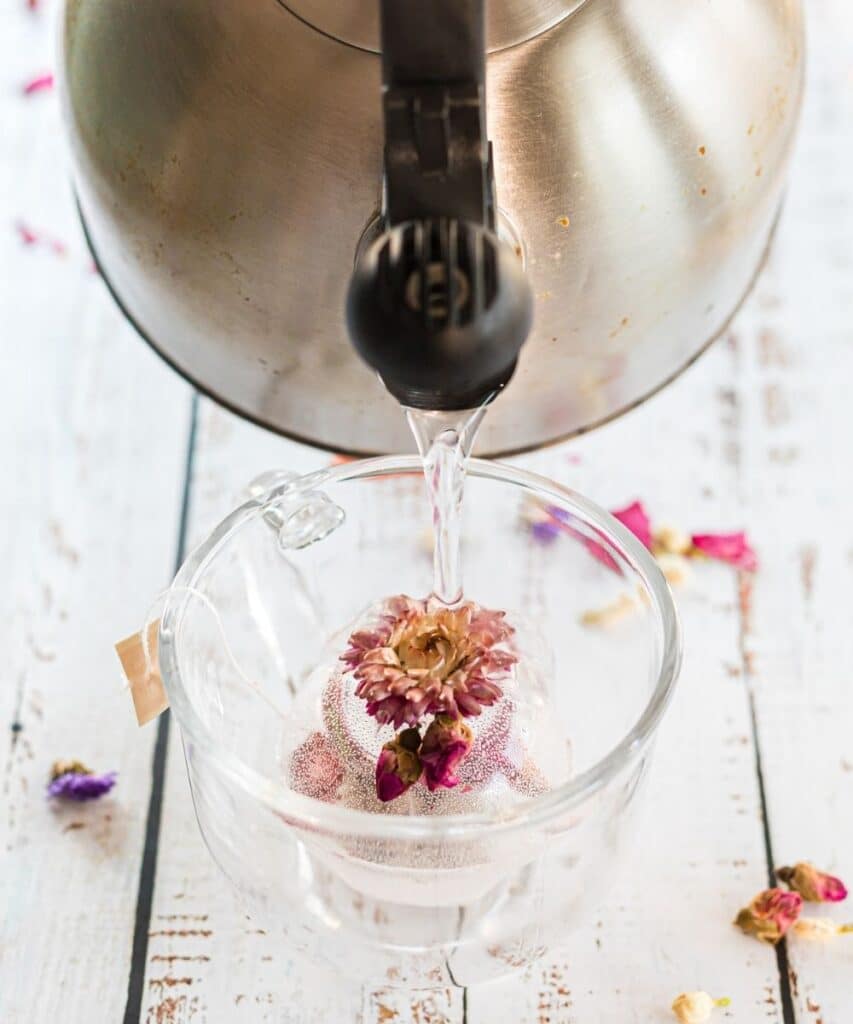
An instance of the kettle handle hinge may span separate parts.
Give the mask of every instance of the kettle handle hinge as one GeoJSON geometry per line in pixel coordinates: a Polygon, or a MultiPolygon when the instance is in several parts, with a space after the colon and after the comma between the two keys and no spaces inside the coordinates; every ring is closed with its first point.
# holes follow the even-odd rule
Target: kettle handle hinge
{"type": "Polygon", "coordinates": [[[487,139],[485,101],[485,37],[483,0],[380,0],[385,144],[384,153],[384,213],[387,227],[411,220],[440,217],[462,219],[492,229],[496,220],[491,147],[487,139]]]}

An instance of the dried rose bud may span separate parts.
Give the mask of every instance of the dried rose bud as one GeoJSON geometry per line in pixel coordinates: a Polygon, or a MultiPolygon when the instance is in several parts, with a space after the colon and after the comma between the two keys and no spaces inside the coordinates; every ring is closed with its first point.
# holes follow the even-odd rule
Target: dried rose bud
{"type": "Polygon", "coordinates": [[[420,758],[424,772],[424,779],[430,791],[434,791],[439,788],[453,788],[459,783],[454,771],[470,751],[473,741],[472,731],[461,718],[457,719],[444,715],[437,715],[426,731],[420,751],[420,758]]]}
{"type": "Polygon", "coordinates": [[[758,568],[757,556],[748,541],[744,532],[737,532],[729,534],[694,534],[691,538],[692,546],[691,553],[701,555],[713,559],[725,562],[745,571],[753,572],[758,568]]]}
{"type": "Polygon", "coordinates": [[[384,745],[377,761],[375,779],[377,797],[384,802],[388,802],[400,796],[419,780],[423,771],[418,752],[421,742],[421,736],[417,729],[409,728],[402,731],[392,740],[384,745]]]}
{"type": "Polygon", "coordinates": [[[793,932],[800,937],[812,940],[825,940],[834,938],[840,935],[853,933],[853,924],[839,924],[827,918],[800,918],[793,926],[793,932]]]}
{"type": "Polygon", "coordinates": [[[779,879],[795,892],[799,893],[807,902],[839,902],[845,900],[848,894],[846,887],[840,879],[820,871],[808,862],[798,862],[792,867],[780,867],[777,872],[779,879]]]}
{"type": "Polygon", "coordinates": [[[739,912],[734,924],[746,934],[773,945],[778,943],[798,917],[802,909],[803,899],[798,893],[790,892],[777,888],[761,891],[749,904],[739,912]]]}
{"type": "Polygon", "coordinates": [[[702,1024],[709,1019],[715,1007],[726,1007],[731,1003],[728,998],[715,999],[703,991],[680,994],[672,1004],[673,1013],[682,1024],[702,1024]]]}

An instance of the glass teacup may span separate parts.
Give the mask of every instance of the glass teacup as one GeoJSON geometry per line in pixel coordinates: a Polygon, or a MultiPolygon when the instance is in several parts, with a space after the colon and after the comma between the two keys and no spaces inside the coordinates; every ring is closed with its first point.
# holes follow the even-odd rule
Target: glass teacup
{"type": "Polygon", "coordinates": [[[400,593],[423,599],[431,587],[430,527],[419,458],[391,457],[349,463],[305,476],[271,473],[254,488],[254,497],[227,517],[186,561],[169,592],[160,626],[160,667],[183,738],[189,778],[201,832],[215,860],[267,931],[278,931],[293,948],[323,958],[367,985],[398,982],[414,988],[477,984],[526,966],[599,906],[619,860],[627,860],[655,734],[676,683],[680,661],[680,632],[670,591],[651,553],[608,513],[552,481],[504,465],[470,460],[462,527],[465,597],[518,623],[519,644],[536,669],[535,677],[518,676],[506,693],[513,725],[501,734],[497,709],[469,721],[475,735],[506,736],[507,755],[486,780],[432,797],[418,788],[413,799],[382,805],[367,790],[371,759],[389,736],[368,719],[368,729],[347,728],[359,706],[334,658],[366,607],[400,593]],[[361,756],[368,767],[343,796],[336,764],[353,765],[361,756]],[[624,612],[617,624],[590,611],[614,607],[624,612]],[[308,775],[292,770],[297,756],[314,758],[308,775]]]}

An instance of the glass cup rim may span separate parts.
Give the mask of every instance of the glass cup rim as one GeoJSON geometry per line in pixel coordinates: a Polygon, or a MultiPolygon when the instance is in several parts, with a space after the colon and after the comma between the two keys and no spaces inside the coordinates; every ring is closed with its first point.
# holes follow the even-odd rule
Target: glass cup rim
{"type": "Polygon", "coordinates": [[[400,473],[422,474],[422,462],[417,455],[394,455],[352,461],[295,477],[242,504],[219,522],[206,538],[188,555],[167,591],[159,629],[158,657],[160,671],[183,738],[208,757],[214,757],[217,769],[255,799],[264,802],[290,824],[325,833],[405,840],[462,839],[483,833],[546,825],[596,793],[638,757],[651,741],[672,697],[681,666],[682,638],[679,616],[666,579],[652,554],[628,529],[603,508],[573,490],[542,475],[491,460],[469,459],[467,475],[532,490],[574,511],[597,528],[639,576],[647,590],[661,636],[661,661],[653,690],[636,722],[610,750],[586,770],[550,791],[500,811],[446,815],[383,815],[329,803],[298,793],[256,771],[211,737],[188,696],[181,678],[177,649],[180,622],[196,580],[204,573],[209,562],[236,531],[265,513],[269,505],[297,483],[318,486],[400,473]]]}

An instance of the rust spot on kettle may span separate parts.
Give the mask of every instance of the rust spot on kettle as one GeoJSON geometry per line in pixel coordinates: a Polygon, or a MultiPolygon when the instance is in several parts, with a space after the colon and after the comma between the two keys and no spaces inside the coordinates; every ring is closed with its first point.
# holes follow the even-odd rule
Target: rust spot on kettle
{"type": "Polygon", "coordinates": [[[560,226],[566,229],[570,227],[570,218],[566,215],[557,218],[556,223],[560,226]]]}
{"type": "Polygon", "coordinates": [[[628,316],[623,316],[621,320],[619,325],[610,332],[609,338],[613,339],[625,329],[629,325],[630,319],[628,316]]]}
{"type": "Polygon", "coordinates": [[[706,148],[703,144],[698,147],[698,152],[700,156],[705,156],[706,154],[706,148]]]}

